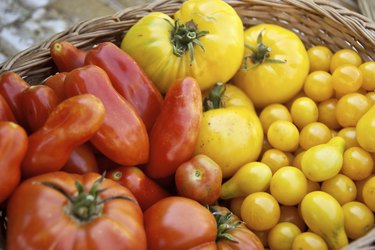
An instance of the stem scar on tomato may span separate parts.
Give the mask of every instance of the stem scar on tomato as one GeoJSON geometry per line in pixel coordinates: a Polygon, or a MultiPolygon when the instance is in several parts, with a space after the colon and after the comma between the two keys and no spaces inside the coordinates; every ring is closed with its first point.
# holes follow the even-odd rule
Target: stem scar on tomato
{"type": "Polygon", "coordinates": [[[165,19],[172,27],[171,36],[171,40],[173,47],[173,54],[180,57],[184,55],[187,50],[189,51],[190,59],[190,67],[194,59],[194,45],[198,45],[204,52],[205,50],[203,44],[199,40],[199,38],[209,33],[209,32],[205,30],[201,31],[198,31],[198,27],[196,23],[192,20],[191,20],[185,24],[180,23],[179,19],[175,19],[175,24],[171,23],[171,20],[165,19]]]}

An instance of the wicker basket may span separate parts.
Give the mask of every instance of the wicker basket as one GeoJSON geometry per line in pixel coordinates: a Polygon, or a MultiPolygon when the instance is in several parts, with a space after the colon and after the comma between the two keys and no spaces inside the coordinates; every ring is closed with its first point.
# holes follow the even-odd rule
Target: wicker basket
{"type": "MultiPolygon", "coordinates": [[[[325,45],[333,51],[343,48],[350,48],[356,50],[364,61],[375,61],[375,23],[364,16],[344,8],[327,0],[228,0],[227,2],[237,11],[246,27],[261,23],[274,23],[293,30],[299,35],[307,48],[316,45],[325,45]]],[[[38,84],[57,71],[52,61],[49,50],[51,44],[57,40],[66,40],[81,48],[89,48],[102,41],[111,41],[119,44],[125,32],[142,17],[153,11],[160,11],[173,16],[184,0],[157,0],[149,4],[128,8],[109,16],[102,17],[82,22],[63,32],[56,34],[47,40],[15,55],[0,65],[0,74],[4,71],[13,71],[24,77],[30,84],[38,84]]],[[[369,233],[360,239],[353,242],[345,249],[375,249],[375,228],[369,233]]]]}

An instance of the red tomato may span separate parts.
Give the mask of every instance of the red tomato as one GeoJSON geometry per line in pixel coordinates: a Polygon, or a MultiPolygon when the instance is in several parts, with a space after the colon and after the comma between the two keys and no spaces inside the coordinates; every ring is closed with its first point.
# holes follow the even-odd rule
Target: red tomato
{"type": "Polygon", "coordinates": [[[99,173],[99,170],[96,158],[93,151],[91,144],[87,143],[84,143],[74,148],[67,162],[63,167],[61,170],[70,173],[81,174],[85,174],[90,172],[94,172],[99,173]]]}
{"type": "Polygon", "coordinates": [[[10,198],[7,209],[8,222],[7,235],[7,249],[11,250],[38,249],[112,249],[134,249],[147,250],[146,237],[143,225],[142,212],[132,193],[127,189],[110,180],[103,178],[98,174],[94,173],[82,175],[69,174],[65,172],[53,172],[28,179],[21,184],[10,198]]]}
{"type": "Polygon", "coordinates": [[[57,41],[52,44],[50,48],[50,52],[51,56],[59,71],[60,72],[68,72],[76,68],[84,66],[84,63],[87,52],[76,47],[76,46],[69,42],[65,41],[57,41]]]}
{"type": "Polygon", "coordinates": [[[177,169],[175,175],[175,182],[178,193],[180,195],[197,201],[203,205],[208,205],[212,204],[219,198],[220,194],[221,187],[222,181],[222,172],[220,166],[210,158],[208,156],[200,154],[195,156],[188,161],[180,165],[177,169]]]}
{"type": "Polygon", "coordinates": [[[217,230],[216,227],[216,222],[214,217],[209,210],[196,201],[184,197],[176,196],[171,196],[157,202],[144,212],[144,224],[147,238],[148,250],[184,249],[204,249],[210,250],[216,249],[216,242],[215,244],[217,230]]]}
{"type": "Polygon", "coordinates": [[[9,105],[2,95],[0,93],[0,121],[8,121],[17,122],[15,117],[9,105]]]}

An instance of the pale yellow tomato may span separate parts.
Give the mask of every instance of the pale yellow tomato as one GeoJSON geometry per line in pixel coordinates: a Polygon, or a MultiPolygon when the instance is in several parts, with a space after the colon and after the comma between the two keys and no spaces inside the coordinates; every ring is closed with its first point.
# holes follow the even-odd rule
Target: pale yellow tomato
{"type": "Polygon", "coordinates": [[[332,74],[332,80],[331,78],[333,89],[340,94],[345,94],[355,92],[361,87],[363,80],[362,72],[355,66],[347,64],[346,64],[336,68],[332,74]]]}
{"type": "Polygon", "coordinates": [[[291,162],[290,161],[286,153],[278,149],[272,148],[268,150],[262,155],[261,162],[265,163],[271,170],[272,172],[272,174],[282,167],[290,165],[291,162]]]}
{"type": "Polygon", "coordinates": [[[359,93],[349,93],[341,97],[338,101],[336,107],[335,115],[338,122],[342,127],[354,127],[357,123],[360,118],[369,110],[373,103],[364,95],[359,93]]]}
{"type": "Polygon", "coordinates": [[[303,198],[307,192],[307,180],[305,176],[301,170],[295,167],[290,166],[286,166],[281,168],[275,172],[271,179],[270,186],[270,192],[276,199],[280,204],[288,206],[297,205],[303,198]]]}
{"type": "Polygon", "coordinates": [[[331,74],[325,71],[314,71],[309,74],[305,80],[304,85],[304,92],[306,96],[317,102],[320,102],[328,99],[332,97],[334,93],[334,92],[331,80],[332,77],[331,74]]]}
{"type": "Polygon", "coordinates": [[[374,215],[372,211],[363,203],[357,201],[353,201],[347,203],[343,206],[345,231],[349,238],[354,240],[359,238],[363,236],[369,232],[374,226],[374,215]]]}
{"type": "Polygon", "coordinates": [[[320,70],[328,72],[330,67],[331,60],[333,53],[328,47],[319,45],[318,46],[314,46],[308,49],[307,51],[310,63],[310,72],[320,70]]]}
{"type": "Polygon", "coordinates": [[[290,222],[280,222],[269,231],[268,236],[268,244],[271,249],[276,250],[289,250],[293,247],[292,246],[294,240],[297,235],[301,234],[301,230],[294,224],[290,222]]]}
{"type": "Polygon", "coordinates": [[[279,220],[280,216],[280,207],[276,199],[270,194],[266,192],[257,192],[247,196],[242,203],[241,208],[241,216],[242,220],[246,223],[246,226],[252,230],[261,231],[269,230],[275,226],[279,220]]]}
{"type": "Polygon", "coordinates": [[[337,51],[332,55],[332,56],[330,64],[330,72],[333,73],[337,67],[347,64],[351,65],[358,66],[362,63],[362,60],[360,56],[354,50],[348,49],[341,49],[337,51]]]}
{"type": "Polygon", "coordinates": [[[355,200],[357,193],[356,185],[355,184],[350,178],[342,174],[339,174],[334,177],[325,181],[322,182],[321,187],[321,191],[323,191],[331,195],[342,205],[348,202],[353,201],[355,200]]]}
{"type": "Polygon", "coordinates": [[[294,242],[293,240],[292,250],[328,250],[328,246],[327,245],[323,238],[319,236],[319,235],[312,232],[303,232],[295,237],[294,242]]]}
{"type": "Polygon", "coordinates": [[[301,97],[296,99],[295,99],[292,105],[290,110],[293,122],[299,129],[301,129],[308,124],[317,121],[319,116],[317,104],[310,98],[308,97],[301,97]]]}
{"type": "Polygon", "coordinates": [[[318,121],[323,123],[329,127],[329,128],[334,130],[342,128],[341,127],[341,126],[338,122],[335,115],[337,104],[337,99],[335,98],[331,98],[318,104],[318,121]]]}
{"type": "Polygon", "coordinates": [[[283,120],[277,120],[271,124],[267,132],[267,138],[271,146],[275,148],[283,151],[290,152],[296,150],[299,144],[299,131],[298,129],[292,122],[283,120]]]}
{"type": "Polygon", "coordinates": [[[261,122],[264,132],[267,133],[269,127],[273,122],[277,120],[281,120],[292,121],[292,118],[290,113],[287,107],[281,104],[270,104],[263,108],[259,115],[259,118],[261,122]]]}
{"type": "Polygon", "coordinates": [[[374,168],[374,162],[371,154],[366,151],[360,147],[351,147],[346,149],[343,156],[343,166],[341,172],[347,176],[351,179],[355,181],[359,181],[364,179],[371,175],[374,168]]]}
{"type": "Polygon", "coordinates": [[[304,127],[302,129],[300,132],[300,138],[299,144],[305,151],[313,146],[321,144],[328,142],[331,138],[331,130],[324,123],[318,122],[313,122],[308,124],[304,127]]]}

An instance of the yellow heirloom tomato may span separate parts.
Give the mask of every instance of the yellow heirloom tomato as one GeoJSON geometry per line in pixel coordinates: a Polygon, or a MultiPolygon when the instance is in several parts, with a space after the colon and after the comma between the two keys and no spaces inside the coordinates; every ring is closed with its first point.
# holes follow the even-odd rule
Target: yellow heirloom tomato
{"type": "Polygon", "coordinates": [[[249,162],[254,161],[259,157],[263,143],[263,130],[259,119],[256,113],[246,105],[244,106],[238,103],[234,103],[229,100],[230,96],[226,96],[226,84],[217,84],[212,89],[209,96],[205,97],[203,103],[204,111],[202,115],[201,126],[195,150],[195,154],[205,154],[215,161],[222,168],[223,178],[231,177],[239,168],[249,162]]]}
{"type": "Polygon", "coordinates": [[[303,87],[304,81],[309,72],[309,58],[306,50],[300,38],[292,31],[276,25],[268,24],[260,24],[250,28],[245,31],[245,54],[244,63],[233,79],[234,83],[246,92],[256,107],[263,107],[272,103],[283,103],[287,101],[299,92],[303,87]]]}
{"type": "Polygon", "coordinates": [[[121,48],[134,58],[162,93],[166,93],[170,85],[178,78],[190,76],[196,79],[202,90],[210,88],[217,82],[227,82],[236,72],[241,64],[244,50],[243,45],[244,34],[242,21],[233,8],[223,0],[189,0],[184,2],[175,14],[174,19],[163,13],[153,12],[139,20],[126,34],[121,44],[121,48]]]}

